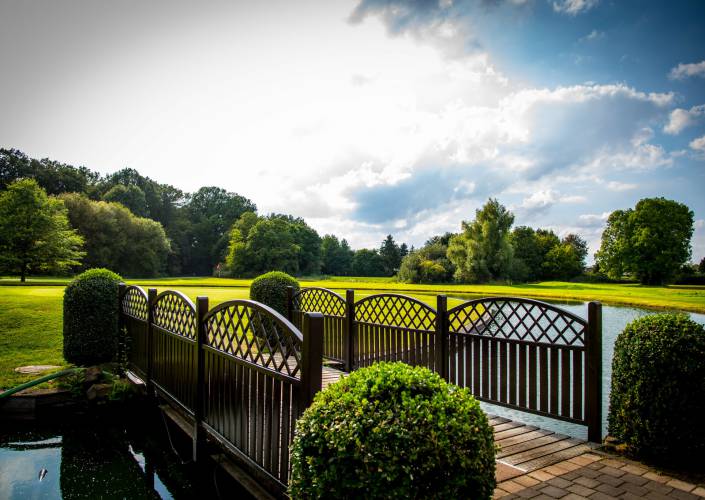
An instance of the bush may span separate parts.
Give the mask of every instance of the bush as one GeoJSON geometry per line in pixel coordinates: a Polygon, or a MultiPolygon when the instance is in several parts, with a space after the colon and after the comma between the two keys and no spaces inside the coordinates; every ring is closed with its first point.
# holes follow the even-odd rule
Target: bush
{"type": "Polygon", "coordinates": [[[625,444],[630,452],[641,457],[661,461],[682,460],[705,453],[705,428],[702,424],[705,418],[705,328],[691,320],[686,315],[663,314],[643,317],[630,323],[618,337],[615,344],[609,414],[609,434],[625,444]]]}
{"type": "Polygon", "coordinates": [[[283,272],[275,271],[266,273],[255,278],[252,282],[250,288],[250,299],[266,304],[286,317],[287,310],[287,287],[291,286],[296,290],[300,289],[298,281],[291,276],[283,272]]]}
{"type": "Polygon", "coordinates": [[[64,347],[63,345],[64,356],[67,361],[79,365],[91,365],[115,360],[118,349],[118,287],[121,277],[109,270],[97,268],[86,271],[73,280],[65,289],[63,305],[64,310],[63,327],[64,347]]]}
{"type": "Polygon", "coordinates": [[[292,472],[290,486],[291,498],[491,498],[495,485],[495,449],[492,429],[478,403],[467,390],[447,383],[426,368],[414,367],[401,363],[381,363],[356,371],[319,393],[312,404],[298,421],[291,453],[292,472]]]}

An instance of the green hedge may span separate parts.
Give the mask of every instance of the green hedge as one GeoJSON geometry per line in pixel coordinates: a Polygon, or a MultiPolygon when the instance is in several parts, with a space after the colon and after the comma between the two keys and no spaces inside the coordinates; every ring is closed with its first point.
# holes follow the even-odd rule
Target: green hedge
{"type": "Polygon", "coordinates": [[[300,289],[298,281],[291,276],[283,272],[275,271],[266,273],[255,278],[252,282],[250,288],[250,299],[266,304],[286,317],[287,306],[286,302],[287,296],[287,287],[292,286],[295,291],[300,289]]]}
{"type": "Polygon", "coordinates": [[[705,451],[705,345],[705,328],[691,320],[686,315],[663,314],[644,317],[631,322],[617,338],[614,351],[612,383],[608,418],[610,435],[627,445],[629,451],[638,456],[662,462],[679,461],[701,456],[705,451]]]}
{"type": "Polygon", "coordinates": [[[65,289],[63,305],[64,313],[63,319],[64,357],[68,362],[84,366],[113,361],[117,356],[119,338],[118,333],[118,284],[122,280],[120,276],[106,269],[97,268],[86,271],[73,280],[65,289]]]}
{"type": "Polygon", "coordinates": [[[356,371],[318,394],[313,404],[298,421],[291,453],[292,473],[289,492],[292,498],[491,498],[495,487],[495,448],[492,429],[478,403],[467,390],[448,384],[426,368],[414,367],[401,363],[381,363],[356,371]]]}

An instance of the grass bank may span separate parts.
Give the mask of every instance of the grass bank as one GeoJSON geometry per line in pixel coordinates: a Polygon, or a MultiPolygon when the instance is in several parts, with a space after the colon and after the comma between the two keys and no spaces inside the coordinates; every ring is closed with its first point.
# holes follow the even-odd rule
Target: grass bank
{"type": "MultiPolygon", "coordinates": [[[[705,313],[705,287],[699,286],[648,287],[632,284],[592,284],[553,282],[519,285],[412,285],[381,278],[336,278],[332,279],[301,279],[301,285],[326,287],[341,292],[349,288],[355,289],[357,298],[383,291],[398,292],[413,296],[434,306],[436,293],[449,294],[449,307],[474,296],[509,295],[555,300],[600,300],[608,304],[667,309],[677,309],[705,313]]],[[[64,278],[30,279],[25,286],[16,286],[18,279],[0,278],[0,389],[7,388],[32,379],[37,376],[17,374],[13,369],[20,366],[46,364],[66,366],[62,356],[62,307],[63,289],[68,280],[64,278]]],[[[157,287],[160,291],[168,288],[180,290],[193,299],[200,295],[209,296],[212,306],[230,299],[248,298],[250,281],[222,278],[163,278],[129,280],[129,283],[157,287]]]]}

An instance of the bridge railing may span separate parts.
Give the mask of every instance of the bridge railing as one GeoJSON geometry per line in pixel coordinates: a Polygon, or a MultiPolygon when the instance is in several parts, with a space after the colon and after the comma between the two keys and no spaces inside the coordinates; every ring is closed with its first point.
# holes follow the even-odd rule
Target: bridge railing
{"type": "Polygon", "coordinates": [[[149,394],[156,393],[181,410],[193,423],[194,460],[202,453],[207,434],[233,453],[257,475],[284,492],[290,472],[289,447],[293,439],[295,422],[321,388],[324,317],[318,313],[304,313],[301,324],[303,333],[280,314],[263,304],[247,300],[228,301],[209,310],[208,297],[199,297],[196,304],[178,291],[166,291],[159,294],[152,287],[146,295],[141,288],[121,284],[119,294],[120,326],[126,338],[128,367],[145,381],[149,394]]]}
{"type": "MultiPolygon", "coordinates": [[[[468,301],[448,310],[446,295],[437,295],[436,309],[412,297],[395,294],[374,294],[355,301],[354,290],[347,290],[344,305],[341,296],[327,289],[302,289],[296,296],[337,297],[335,316],[348,326],[343,330],[348,348],[342,351],[346,370],[353,370],[378,361],[401,361],[430,368],[450,382],[467,388],[480,400],[515,409],[587,426],[589,441],[601,442],[601,374],[601,304],[589,302],[587,320],[548,303],[515,297],[492,297],[468,301]]],[[[319,310],[326,315],[330,308],[320,300],[295,300],[290,300],[290,310],[298,314],[319,310]]],[[[335,337],[337,330],[325,328],[324,337],[335,337]]]]}

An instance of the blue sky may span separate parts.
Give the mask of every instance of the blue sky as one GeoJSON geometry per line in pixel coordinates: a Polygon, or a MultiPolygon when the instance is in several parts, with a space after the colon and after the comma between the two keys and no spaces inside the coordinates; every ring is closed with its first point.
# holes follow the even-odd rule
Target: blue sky
{"type": "Polygon", "coordinates": [[[49,157],[106,172],[127,166],[188,191],[213,183],[252,198],[263,212],[280,211],[304,217],[322,233],[333,232],[357,246],[377,246],[387,233],[417,246],[434,234],[456,230],[491,196],[515,211],[516,223],[582,234],[596,251],[607,214],[614,209],[632,207],[641,197],[662,196],[686,203],[695,213],[694,260],[705,257],[705,3],[608,0],[481,0],[474,2],[439,1],[347,0],[282,2],[166,2],[68,0],[64,2],[5,0],[0,5],[0,64],[11,69],[0,82],[0,145],[20,148],[34,157],[49,157]]]}

